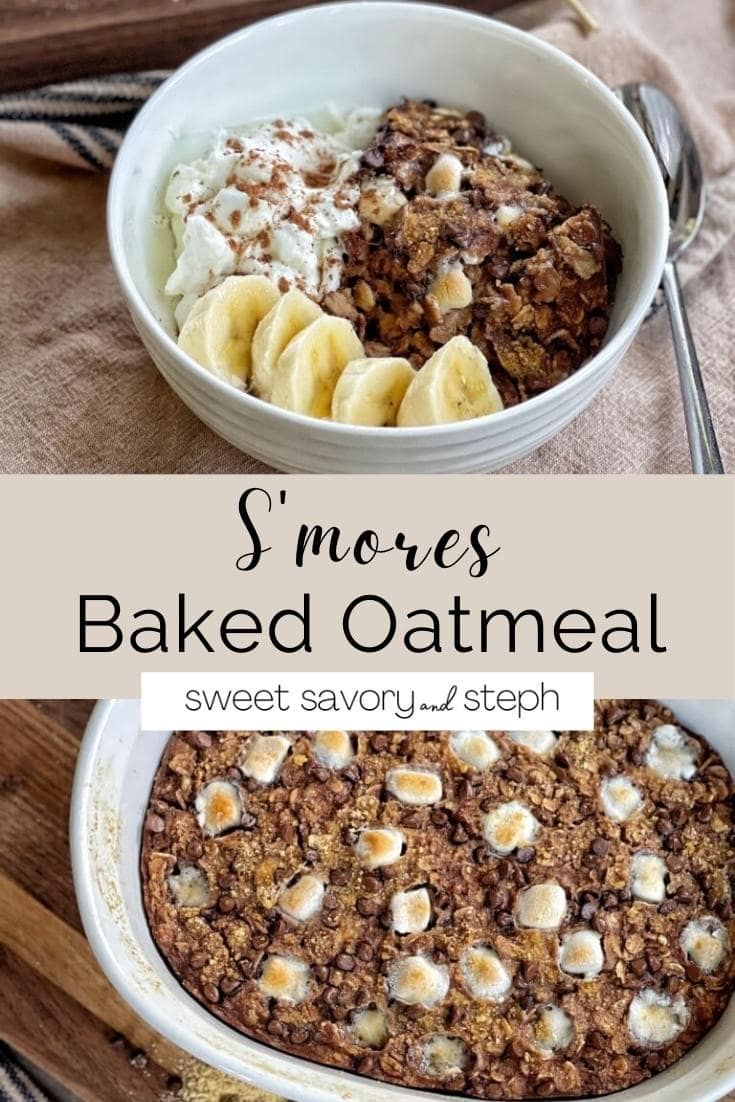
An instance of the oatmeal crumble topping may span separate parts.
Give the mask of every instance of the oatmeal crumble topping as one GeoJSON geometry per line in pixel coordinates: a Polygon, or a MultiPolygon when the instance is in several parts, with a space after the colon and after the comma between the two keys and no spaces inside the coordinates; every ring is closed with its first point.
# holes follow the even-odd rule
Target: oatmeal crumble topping
{"type": "Polygon", "coordinates": [[[733,987],[733,788],[727,770],[705,741],[682,730],[669,711],[650,701],[600,701],[591,733],[551,732],[527,745],[513,732],[324,732],[288,732],[274,755],[266,743],[267,768],[242,770],[260,739],[279,738],[252,732],[180,733],[171,738],[155,780],[144,829],[142,865],[145,902],[154,939],[185,989],[231,1026],[271,1046],[376,1079],[492,1099],[597,1095],[630,1086],[665,1068],[693,1046],[722,1014],[733,987]],[[611,816],[601,797],[618,779],[626,782],[611,816]]]}
{"type": "Polygon", "coordinates": [[[345,235],[348,256],[340,289],[325,307],[353,320],[372,354],[405,356],[417,367],[457,333],[467,335],[486,357],[505,405],[511,405],[564,379],[599,348],[605,335],[621,258],[620,249],[598,212],[588,205],[578,210],[554,191],[538,169],[509,151],[508,142],[489,131],[484,116],[477,111],[459,112],[408,99],[384,113],[377,134],[362,158],[360,226],[345,235]]]}

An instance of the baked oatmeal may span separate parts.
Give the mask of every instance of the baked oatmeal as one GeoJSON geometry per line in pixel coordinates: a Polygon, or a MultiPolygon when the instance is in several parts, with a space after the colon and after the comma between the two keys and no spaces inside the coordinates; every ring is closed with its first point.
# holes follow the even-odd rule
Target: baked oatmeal
{"type": "Polygon", "coordinates": [[[204,156],[174,168],[164,199],[175,240],[176,263],[164,289],[175,298],[180,347],[212,373],[266,401],[298,413],[355,424],[412,426],[448,423],[498,412],[566,379],[600,348],[608,327],[622,253],[601,213],[589,205],[576,207],[555,192],[540,170],[513,152],[508,139],[492,131],[479,111],[462,111],[408,99],[382,113],[365,107],[339,117],[335,112],[320,127],[305,118],[280,118],[221,133],[204,156]]]}
{"type": "Polygon", "coordinates": [[[494,1099],[605,1094],[639,1082],[670,1065],[694,1045],[722,1014],[733,987],[733,788],[727,770],[706,742],[682,729],[667,710],[650,701],[600,701],[593,732],[199,732],[172,736],[156,776],[143,832],[142,869],[145,903],[154,940],[183,986],[222,1020],[253,1039],[314,1061],[379,1080],[494,1099]]]}
{"type": "Polygon", "coordinates": [[[361,226],[346,235],[347,260],[341,290],[326,296],[325,307],[353,319],[368,349],[406,357],[417,367],[456,334],[466,335],[485,356],[505,405],[513,404],[564,379],[598,350],[606,333],[622,254],[601,214],[590,205],[577,208],[556,192],[538,169],[512,152],[508,140],[491,132],[482,113],[454,111],[409,99],[385,112],[372,143],[362,156],[361,226]]]}

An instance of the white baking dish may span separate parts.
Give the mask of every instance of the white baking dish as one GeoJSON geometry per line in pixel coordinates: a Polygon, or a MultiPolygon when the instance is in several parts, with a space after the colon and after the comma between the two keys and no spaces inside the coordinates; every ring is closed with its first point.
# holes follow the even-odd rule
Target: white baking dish
{"type": "MultiPolygon", "coordinates": [[[[107,977],[137,1013],[156,1030],[193,1055],[231,1075],[300,1102],[374,1102],[380,1100],[427,1102],[429,1098],[458,1100],[458,1096],[388,1085],[304,1061],[254,1042],[226,1026],[189,996],[170,972],[150,936],[142,902],[139,867],[141,825],[156,768],[170,732],[140,732],[139,701],[100,701],[93,713],[79,755],[72,800],[71,849],[77,899],[88,940],[107,977]]],[[[615,1095],[617,1102],[714,1102],[735,1086],[735,1003],[733,999],[721,1021],[689,1054],[660,1075],[615,1095]]],[[[735,772],[735,702],[668,702],[685,724],[708,739],[735,772]]]]}

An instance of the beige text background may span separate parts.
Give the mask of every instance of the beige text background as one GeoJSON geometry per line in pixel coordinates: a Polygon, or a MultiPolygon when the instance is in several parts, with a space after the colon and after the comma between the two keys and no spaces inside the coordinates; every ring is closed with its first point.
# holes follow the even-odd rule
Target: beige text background
{"type": "MultiPolygon", "coordinates": [[[[0,479],[3,525],[0,588],[0,697],[138,696],[141,671],[367,670],[423,671],[594,670],[597,695],[720,697],[735,695],[733,536],[733,480],[729,478],[547,476],[345,477],[275,476],[222,476],[6,476],[0,479]],[[188,654],[170,653],[141,655],[126,646],[111,654],[78,653],[78,594],[114,593],[126,612],[153,606],[174,618],[178,592],[185,592],[190,610],[250,608],[264,621],[281,606],[299,606],[305,591],[312,593],[312,653],[280,654],[265,641],[246,656],[219,647],[210,655],[197,646],[188,654]],[[398,553],[382,555],[368,567],[317,559],[296,570],[292,559],[299,524],[339,524],[348,543],[364,528],[374,528],[387,546],[399,530],[428,546],[448,527],[467,533],[476,524],[487,524],[499,550],[481,581],[467,576],[469,557],[445,571],[429,564],[409,575],[398,553]],[[641,654],[607,655],[598,645],[577,656],[558,651],[550,637],[554,617],[565,608],[585,608],[599,624],[606,610],[626,606],[646,617],[650,592],[658,592],[666,654],[651,654],[644,625],[641,654]],[[431,607],[440,615],[447,643],[441,653],[411,654],[397,640],[385,650],[364,655],[352,649],[341,633],[344,606],[362,593],[378,593],[392,602],[400,622],[411,608],[431,607]],[[454,593],[470,608],[538,609],[547,619],[547,653],[537,654],[529,632],[521,629],[516,655],[498,646],[489,653],[455,653],[445,610],[454,593]],[[260,500],[254,507],[270,550],[254,572],[238,572],[234,562],[250,547],[237,510],[239,495],[253,485],[267,488],[275,502],[283,489],[288,499],[267,515],[260,500]]],[[[468,642],[478,640],[473,617],[465,617],[468,642]]]]}

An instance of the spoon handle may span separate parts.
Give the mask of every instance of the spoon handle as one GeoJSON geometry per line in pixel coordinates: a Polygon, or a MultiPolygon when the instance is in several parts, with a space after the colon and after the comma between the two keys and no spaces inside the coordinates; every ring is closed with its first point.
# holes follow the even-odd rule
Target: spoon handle
{"type": "Polygon", "coordinates": [[[688,320],[681,287],[674,261],[669,260],[664,265],[662,283],[671,324],[693,470],[694,474],[723,474],[724,470],[719,450],[696,351],[688,320]]]}

